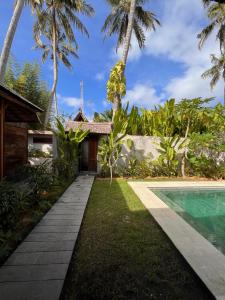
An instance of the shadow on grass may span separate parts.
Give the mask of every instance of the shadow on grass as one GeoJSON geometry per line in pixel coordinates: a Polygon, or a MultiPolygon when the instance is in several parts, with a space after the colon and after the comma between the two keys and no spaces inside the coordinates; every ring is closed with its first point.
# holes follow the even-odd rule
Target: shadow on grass
{"type": "Polygon", "coordinates": [[[207,289],[191,269],[154,220],[128,185],[125,180],[114,180],[111,188],[108,181],[95,180],[77,243],[73,255],[60,300],[101,300],[136,299],[140,300],[151,299],[213,299],[207,289]]]}

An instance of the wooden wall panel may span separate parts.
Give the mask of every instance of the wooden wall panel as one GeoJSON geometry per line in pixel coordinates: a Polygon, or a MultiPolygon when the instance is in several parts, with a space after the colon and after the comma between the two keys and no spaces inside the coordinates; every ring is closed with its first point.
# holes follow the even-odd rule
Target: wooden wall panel
{"type": "Polygon", "coordinates": [[[14,173],[15,168],[22,165],[27,163],[28,157],[28,135],[27,128],[24,128],[9,124],[5,123],[4,136],[4,175],[6,176],[13,175],[14,173]]]}
{"type": "Polygon", "coordinates": [[[0,181],[3,177],[4,173],[4,165],[3,148],[3,137],[4,121],[4,100],[0,98],[0,181]]]}

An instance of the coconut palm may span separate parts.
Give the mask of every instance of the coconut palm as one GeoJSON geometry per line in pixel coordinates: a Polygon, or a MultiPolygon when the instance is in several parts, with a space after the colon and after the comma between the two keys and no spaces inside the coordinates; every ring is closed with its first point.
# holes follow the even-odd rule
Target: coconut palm
{"type": "Polygon", "coordinates": [[[35,9],[37,5],[41,5],[42,1],[43,0],[16,0],[13,15],[10,22],[6,36],[4,41],[3,48],[1,53],[0,62],[0,82],[4,82],[4,78],[8,61],[12,44],[13,40],[18,24],[23,8],[25,4],[28,4],[32,6],[32,9],[35,9]]]}
{"type": "MultiPolygon", "coordinates": [[[[153,13],[149,11],[144,10],[143,5],[149,0],[106,0],[112,6],[112,11],[110,15],[106,18],[102,31],[106,33],[106,36],[111,36],[116,33],[118,36],[117,45],[116,47],[117,51],[120,46],[124,46],[122,58],[122,62],[123,72],[125,71],[130,45],[133,29],[140,48],[142,48],[145,46],[145,36],[144,29],[150,29],[155,30],[155,24],[160,24],[153,13]]],[[[115,116],[116,111],[118,111],[121,105],[121,98],[117,92],[114,98],[113,116],[115,116]]]]}
{"type": "MultiPolygon", "coordinates": [[[[224,56],[217,57],[213,54],[212,53],[211,58],[212,67],[203,73],[202,76],[203,79],[211,78],[210,85],[212,90],[214,88],[217,83],[220,79],[222,77],[225,83],[225,75],[224,60],[224,56]]],[[[224,107],[225,105],[225,85],[224,87],[224,107]]]]}
{"type": "Polygon", "coordinates": [[[70,69],[71,65],[68,59],[68,55],[71,54],[77,58],[77,54],[78,44],[74,34],[73,27],[74,27],[87,36],[89,36],[88,32],[85,26],[77,16],[76,14],[80,13],[87,16],[92,16],[94,13],[94,9],[84,0],[45,0],[45,6],[37,12],[37,21],[34,27],[34,37],[38,47],[43,49],[43,60],[45,61],[50,54],[50,56],[53,62],[53,73],[54,77],[48,109],[46,115],[45,126],[47,126],[54,98],[56,95],[56,91],[58,80],[58,61],[61,60],[70,69]],[[42,37],[47,40],[47,44],[40,38],[42,37]]]}
{"type": "MultiPolygon", "coordinates": [[[[217,28],[218,30],[216,37],[220,44],[220,49],[222,57],[218,59],[215,55],[212,55],[211,58],[213,66],[212,68],[204,73],[202,77],[204,78],[208,77],[212,77],[211,86],[212,87],[214,87],[220,77],[220,75],[225,73],[225,63],[224,65],[225,59],[225,4],[215,3],[210,5],[208,0],[204,0],[203,1],[208,7],[208,17],[211,21],[209,25],[205,27],[202,31],[198,36],[199,40],[200,38],[199,46],[200,50],[202,48],[205,42],[213,31],[217,28]]],[[[224,84],[225,82],[225,77],[223,74],[224,84]]],[[[224,106],[225,104],[225,93],[224,95],[224,106]]]]}
{"type": "Polygon", "coordinates": [[[117,44],[116,49],[125,44],[125,40],[128,32],[129,14],[132,16],[130,25],[132,25],[132,29],[138,42],[140,48],[143,48],[145,44],[145,37],[144,30],[155,30],[155,25],[160,24],[153,13],[149,11],[144,10],[143,6],[148,0],[138,0],[134,1],[126,0],[123,1],[119,0],[106,0],[112,8],[112,12],[108,16],[105,21],[104,25],[102,28],[102,32],[105,32],[106,37],[111,36],[114,34],[118,35],[117,44]]]}

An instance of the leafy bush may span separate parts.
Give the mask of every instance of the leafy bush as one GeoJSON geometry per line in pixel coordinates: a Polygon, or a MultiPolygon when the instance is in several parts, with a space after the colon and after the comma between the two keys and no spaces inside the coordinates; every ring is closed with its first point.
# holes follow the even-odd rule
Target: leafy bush
{"type": "Polygon", "coordinates": [[[28,184],[31,191],[31,193],[35,198],[37,201],[39,198],[41,193],[47,191],[54,181],[54,177],[49,166],[50,163],[46,161],[46,162],[36,166],[25,165],[22,169],[22,175],[26,178],[25,180],[28,184]]]}
{"type": "Polygon", "coordinates": [[[138,160],[135,156],[131,156],[127,162],[125,166],[121,166],[117,168],[117,171],[118,175],[123,176],[133,177],[140,178],[145,178],[151,176],[152,176],[152,165],[151,161],[147,158],[142,160],[138,160]]]}
{"type": "Polygon", "coordinates": [[[194,175],[211,178],[217,179],[218,178],[225,178],[225,139],[223,134],[216,133],[218,134],[206,133],[208,134],[193,134],[190,139],[190,143],[189,146],[190,148],[188,157],[189,161],[189,174],[194,175]]]}
{"type": "Polygon", "coordinates": [[[67,160],[62,158],[58,158],[53,161],[53,171],[59,178],[63,178],[65,180],[70,180],[75,178],[77,171],[78,168],[77,161],[71,162],[67,161],[67,160]]]}
{"type": "Polygon", "coordinates": [[[0,230],[6,231],[10,228],[14,227],[18,217],[18,210],[19,212],[23,201],[25,198],[25,194],[21,192],[18,191],[14,185],[3,181],[4,182],[0,182],[0,230]]]}
{"type": "Polygon", "coordinates": [[[29,150],[29,157],[40,158],[50,158],[52,157],[52,153],[47,153],[38,149],[35,149],[33,148],[29,150]]]}

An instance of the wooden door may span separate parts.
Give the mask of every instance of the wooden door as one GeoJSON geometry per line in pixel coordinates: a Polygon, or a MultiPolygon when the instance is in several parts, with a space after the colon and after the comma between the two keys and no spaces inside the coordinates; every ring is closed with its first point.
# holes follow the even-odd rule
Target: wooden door
{"type": "Polygon", "coordinates": [[[89,166],[88,170],[92,172],[97,172],[97,156],[98,142],[97,137],[90,137],[89,140],[89,162],[88,164],[89,166]]]}

